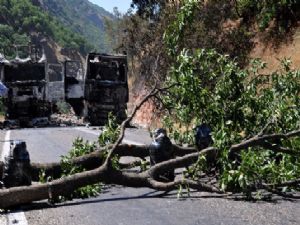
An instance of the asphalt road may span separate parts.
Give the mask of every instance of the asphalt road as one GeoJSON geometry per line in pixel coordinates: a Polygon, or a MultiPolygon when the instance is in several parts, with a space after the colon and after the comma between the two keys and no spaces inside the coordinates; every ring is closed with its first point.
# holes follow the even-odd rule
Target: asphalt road
{"type": "MultiPolygon", "coordinates": [[[[300,224],[300,201],[289,201],[280,199],[274,202],[253,202],[239,201],[221,198],[205,193],[191,193],[191,198],[178,199],[175,191],[161,198],[161,192],[157,192],[147,188],[140,188],[138,189],[116,186],[106,188],[99,197],[83,200],[78,200],[67,202],[53,206],[48,205],[46,201],[36,202],[22,207],[29,225],[65,224],[80,225],[84,224],[95,225],[168,225],[197,225],[201,224],[210,225],[228,225],[255,224],[259,225],[266,224],[277,224],[279,225],[300,224]]],[[[20,139],[26,141],[29,153],[33,162],[51,162],[56,161],[71,148],[73,139],[80,136],[89,141],[96,141],[100,131],[89,128],[42,128],[40,129],[24,129],[11,131],[11,139],[20,139]]],[[[126,134],[125,140],[135,143],[150,143],[151,141],[146,131],[131,129],[126,134]]],[[[7,224],[6,218],[10,213],[2,213],[0,216],[0,225],[7,224]]],[[[4,140],[5,135],[5,131],[0,131],[0,140],[4,140]]]]}

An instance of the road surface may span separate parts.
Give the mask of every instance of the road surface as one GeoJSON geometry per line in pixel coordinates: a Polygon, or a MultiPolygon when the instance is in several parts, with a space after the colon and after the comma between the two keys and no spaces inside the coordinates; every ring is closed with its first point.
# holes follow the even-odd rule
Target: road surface
{"type": "MultiPolygon", "coordinates": [[[[198,225],[202,224],[209,225],[225,225],[272,224],[281,225],[300,224],[300,202],[294,201],[279,200],[275,202],[254,202],[237,201],[215,197],[207,193],[191,193],[191,198],[177,199],[176,192],[171,192],[166,197],[161,197],[162,192],[157,192],[147,188],[141,188],[137,189],[117,186],[113,186],[106,189],[96,198],[66,202],[52,206],[48,205],[46,201],[36,202],[22,207],[21,211],[4,212],[0,214],[0,225],[12,224],[17,225],[22,225],[26,224],[33,225],[58,225],[62,224],[67,225],[81,225],[85,224],[92,225],[167,225],[198,225]]],[[[65,155],[72,146],[72,141],[78,136],[90,141],[96,141],[100,131],[89,128],[50,128],[30,129],[10,130],[10,139],[20,139],[26,141],[32,162],[49,162],[58,161],[61,155],[65,155]]],[[[126,141],[133,143],[142,143],[146,144],[152,142],[146,131],[134,129],[130,129],[125,136],[126,141]]],[[[0,140],[5,140],[8,131],[0,131],[0,140]]]]}

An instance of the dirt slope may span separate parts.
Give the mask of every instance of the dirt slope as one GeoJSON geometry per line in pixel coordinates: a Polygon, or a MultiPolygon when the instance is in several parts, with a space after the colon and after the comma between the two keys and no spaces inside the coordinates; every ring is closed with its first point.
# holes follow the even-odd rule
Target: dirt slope
{"type": "Polygon", "coordinates": [[[268,67],[268,71],[273,71],[279,68],[280,64],[279,60],[285,58],[289,58],[292,60],[293,64],[293,68],[299,68],[300,70],[300,26],[298,26],[293,32],[289,38],[288,39],[290,40],[282,40],[282,43],[280,43],[279,47],[274,47],[271,42],[267,44],[265,43],[260,41],[256,41],[255,46],[250,55],[251,58],[260,58],[264,61],[267,62],[268,67]]]}

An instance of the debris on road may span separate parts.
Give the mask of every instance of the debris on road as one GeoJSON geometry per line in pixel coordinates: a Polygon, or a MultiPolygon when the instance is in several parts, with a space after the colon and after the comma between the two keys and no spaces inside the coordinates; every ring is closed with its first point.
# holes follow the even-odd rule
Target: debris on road
{"type": "Polygon", "coordinates": [[[53,126],[84,126],[87,124],[84,120],[83,117],[76,116],[76,115],[71,113],[69,114],[61,114],[55,113],[50,116],[50,124],[53,126]]]}

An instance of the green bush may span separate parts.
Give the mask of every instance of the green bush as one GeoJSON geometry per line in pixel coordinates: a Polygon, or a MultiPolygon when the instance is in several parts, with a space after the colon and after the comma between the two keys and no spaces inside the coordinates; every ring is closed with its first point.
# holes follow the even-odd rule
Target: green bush
{"type": "Polygon", "coordinates": [[[70,113],[72,109],[71,105],[64,101],[58,101],[56,104],[57,109],[58,113],[63,114],[68,114],[70,113]]]}

